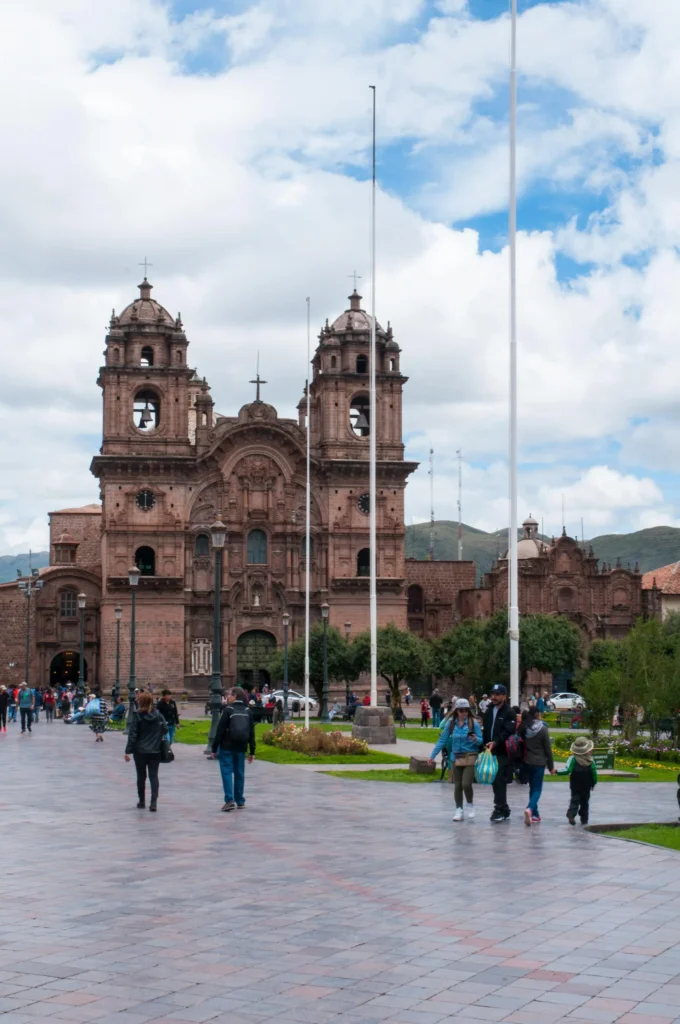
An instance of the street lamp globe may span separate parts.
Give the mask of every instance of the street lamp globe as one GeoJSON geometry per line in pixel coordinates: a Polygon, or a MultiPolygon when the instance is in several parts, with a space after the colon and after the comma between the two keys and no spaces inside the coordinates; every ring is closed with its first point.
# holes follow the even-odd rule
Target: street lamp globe
{"type": "Polygon", "coordinates": [[[287,611],[283,613],[282,617],[282,621],[284,628],[288,628],[290,621],[290,615],[287,611]]]}
{"type": "Polygon", "coordinates": [[[114,610],[115,619],[118,621],[122,620],[123,610],[121,606],[116,606],[114,610]]]}
{"type": "Polygon", "coordinates": [[[344,625],[346,639],[349,640],[351,632],[351,621],[346,621],[344,625]]]}
{"type": "Polygon", "coordinates": [[[77,599],[79,609],[83,610],[86,606],[87,598],[86,594],[82,592],[78,594],[77,599]]]}
{"type": "Polygon", "coordinates": [[[135,565],[128,568],[128,575],[129,583],[131,587],[137,587],[141,573],[138,567],[135,565]]]}
{"type": "Polygon", "coordinates": [[[213,548],[217,549],[221,549],[225,547],[227,529],[224,523],[218,519],[214,522],[210,528],[213,548]]]}
{"type": "Polygon", "coordinates": [[[324,602],[321,606],[321,614],[323,619],[326,620],[328,619],[329,611],[329,607],[328,603],[324,602]]]}

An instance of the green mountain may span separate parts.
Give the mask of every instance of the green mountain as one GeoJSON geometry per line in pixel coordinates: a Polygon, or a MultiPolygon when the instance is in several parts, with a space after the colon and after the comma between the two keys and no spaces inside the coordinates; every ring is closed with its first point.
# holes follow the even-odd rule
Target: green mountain
{"type": "MultiPolygon", "coordinates": [[[[680,528],[659,526],[627,534],[611,534],[598,536],[586,541],[586,545],[592,545],[595,557],[613,565],[620,559],[622,565],[633,567],[637,562],[641,573],[680,560],[680,528]]],[[[498,556],[504,554],[508,546],[508,530],[502,530],[488,534],[463,523],[463,559],[476,561],[479,578],[489,570],[498,556]]],[[[435,521],[434,556],[435,560],[457,559],[457,523],[449,521],[435,521]]],[[[406,556],[423,560],[428,556],[430,537],[430,523],[421,523],[406,527],[406,556]]],[[[543,537],[547,542],[551,537],[543,537]]]]}
{"type": "Polygon", "coordinates": [[[28,575],[29,571],[29,556],[32,568],[42,568],[49,564],[49,551],[42,551],[29,554],[8,555],[0,556],[0,583],[9,582],[15,579],[19,570],[21,575],[28,575]]]}

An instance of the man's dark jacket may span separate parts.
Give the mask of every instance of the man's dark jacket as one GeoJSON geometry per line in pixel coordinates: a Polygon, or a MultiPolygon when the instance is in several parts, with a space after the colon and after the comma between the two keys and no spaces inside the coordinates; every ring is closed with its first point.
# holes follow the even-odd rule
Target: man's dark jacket
{"type": "Polygon", "coordinates": [[[157,709],[166,721],[169,726],[178,725],[180,720],[176,703],[174,700],[166,701],[161,698],[157,704],[157,709]]]}
{"type": "Polygon", "coordinates": [[[494,711],[494,705],[490,704],[484,715],[483,722],[483,745],[493,741],[496,745],[493,752],[496,756],[506,756],[506,740],[516,731],[516,715],[507,701],[497,709],[495,723],[493,719],[494,711]]]}
{"type": "Polygon", "coordinates": [[[241,701],[236,701],[226,706],[223,710],[212,746],[213,753],[217,753],[220,748],[225,750],[244,753],[248,748],[251,757],[255,754],[256,747],[254,718],[250,709],[241,701]],[[249,739],[247,743],[232,742],[229,728],[231,716],[235,713],[242,714],[246,712],[249,718],[249,739]]]}

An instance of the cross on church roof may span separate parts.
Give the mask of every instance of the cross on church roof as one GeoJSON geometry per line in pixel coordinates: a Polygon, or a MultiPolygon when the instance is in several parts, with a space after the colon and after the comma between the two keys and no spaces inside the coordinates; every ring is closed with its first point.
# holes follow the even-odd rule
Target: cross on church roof
{"type": "Polygon", "coordinates": [[[358,275],[356,271],[352,271],[354,272],[348,276],[354,280],[354,289],[356,292],[357,286],[357,281],[361,279],[361,275],[358,275]]]}
{"type": "Polygon", "coordinates": [[[144,278],[146,281],[147,277],[147,268],[153,266],[153,264],[148,261],[146,257],[145,257],[143,262],[137,264],[144,267],[144,278]]]}
{"type": "Polygon", "coordinates": [[[255,379],[248,382],[252,384],[256,384],[256,397],[255,402],[261,402],[260,393],[260,388],[262,384],[266,384],[268,382],[260,378],[259,369],[257,373],[255,379]]]}

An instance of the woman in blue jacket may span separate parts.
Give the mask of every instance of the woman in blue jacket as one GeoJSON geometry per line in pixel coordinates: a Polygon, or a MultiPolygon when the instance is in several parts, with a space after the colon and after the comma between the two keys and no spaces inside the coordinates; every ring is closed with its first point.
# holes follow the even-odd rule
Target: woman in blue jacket
{"type": "Polygon", "coordinates": [[[472,715],[469,702],[465,699],[457,699],[452,716],[446,720],[438,741],[429,757],[432,764],[438,754],[445,746],[449,753],[449,759],[453,766],[454,795],[456,810],[453,818],[454,822],[463,820],[463,794],[467,801],[467,818],[471,820],[475,815],[473,801],[473,786],[475,761],[482,744],[482,732],[479,724],[472,715]]]}

